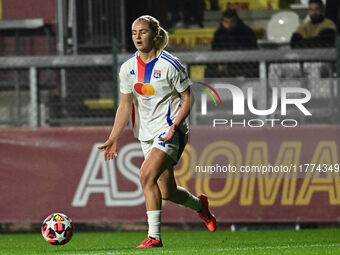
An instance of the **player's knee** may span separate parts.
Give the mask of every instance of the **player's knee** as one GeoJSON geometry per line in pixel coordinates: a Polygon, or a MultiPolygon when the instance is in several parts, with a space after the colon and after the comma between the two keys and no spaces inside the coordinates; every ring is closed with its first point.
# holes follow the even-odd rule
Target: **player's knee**
{"type": "Polygon", "coordinates": [[[150,178],[146,175],[141,174],[140,177],[140,182],[143,189],[148,186],[149,182],[150,182],[150,178]]]}
{"type": "Polygon", "coordinates": [[[155,177],[149,173],[149,174],[146,172],[141,172],[140,177],[140,182],[143,189],[149,187],[154,184],[155,184],[155,177]]]}

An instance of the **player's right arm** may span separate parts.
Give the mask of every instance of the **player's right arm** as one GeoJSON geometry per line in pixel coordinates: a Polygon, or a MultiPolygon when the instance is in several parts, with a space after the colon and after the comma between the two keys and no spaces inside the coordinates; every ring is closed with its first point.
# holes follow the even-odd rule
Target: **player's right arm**
{"type": "Polygon", "coordinates": [[[104,149],[104,156],[105,160],[109,160],[112,159],[117,156],[118,144],[118,142],[119,138],[124,130],[124,129],[128,122],[132,111],[133,95],[132,93],[127,94],[121,93],[121,97],[119,106],[116,113],[114,124],[112,130],[108,139],[102,146],[98,146],[98,149],[104,149]]]}

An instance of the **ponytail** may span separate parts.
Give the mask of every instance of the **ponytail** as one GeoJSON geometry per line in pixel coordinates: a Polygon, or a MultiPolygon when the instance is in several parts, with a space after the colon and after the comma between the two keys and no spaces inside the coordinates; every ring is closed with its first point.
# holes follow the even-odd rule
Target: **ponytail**
{"type": "Polygon", "coordinates": [[[161,50],[165,48],[168,44],[169,39],[168,32],[164,29],[161,27],[159,27],[158,35],[157,36],[156,47],[161,50]]]}

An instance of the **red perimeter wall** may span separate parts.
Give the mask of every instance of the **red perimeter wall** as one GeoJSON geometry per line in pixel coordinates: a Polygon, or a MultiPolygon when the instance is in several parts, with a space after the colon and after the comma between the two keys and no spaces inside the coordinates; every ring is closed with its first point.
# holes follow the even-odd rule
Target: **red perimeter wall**
{"type": "MultiPolygon", "coordinates": [[[[132,130],[127,129],[121,138],[118,158],[114,161],[104,162],[103,153],[95,147],[104,142],[110,132],[110,128],[96,127],[94,128],[51,128],[34,130],[26,129],[1,129],[0,137],[0,222],[14,222],[23,221],[40,222],[52,212],[62,212],[68,215],[76,222],[127,221],[137,222],[146,220],[143,194],[139,184],[139,167],[143,159],[139,143],[132,135],[132,130]]],[[[178,184],[189,189],[194,194],[207,193],[213,210],[219,221],[232,222],[337,222],[340,215],[340,179],[338,173],[330,172],[327,178],[321,178],[317,171],[307,178],[297,178],[293,176],[282,178],[273,177],[259,178],[231,178],[227,175],[221,178],[205,177],[197,178],[192,175],[188,167],[190,155],[194,164],[202,165],[215,163],[218,158],[224,157],[225,161],[235,165],[284,164],[338,164],[340,133],[340,126],[309,126],[284,129],[280,128],[269,128],[251,129],[239,128],[229,129],[227,133],[221,129],[203,128],[192,128],[191,133],[190,154],[188,145],[175,171],[178,184]]],[[[163,211],[163,222],[194,222],[199,220],[193,212],[166,201],[163,211]]]]}

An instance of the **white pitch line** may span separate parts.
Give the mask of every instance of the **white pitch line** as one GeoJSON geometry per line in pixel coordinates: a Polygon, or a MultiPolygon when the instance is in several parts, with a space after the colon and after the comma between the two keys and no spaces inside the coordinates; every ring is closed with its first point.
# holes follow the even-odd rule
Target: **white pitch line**
{"type": "MultiPolygon", "coordinates": [[[[249,250],[259,250],[278,249],[278,250],[282,249],[286,249],[290,248],[294,249],[305,248],[328,247],[340,247],[340,243],[338,244],[313,244],[299,245],[295,245],[289,246],[291,245],[275,246],[267,246],[245,247],[241,247],[219,248],[199,249],[195,249],[187,250],[191,252],[210,251],[218,251],[216,252],[223,251],[228,251],[249,250]]],[[[86,254],[82,253],[77,253],[80,255],[109,255],[130,254],[141,254],[145,253],[145,249],[138,251],[119,251],[101,252],[97,253],[94,251],[91,253],[86,254]]],[[[169,253],[182,253],[186,251],[181,250],[166,250],[166,248],[157,248],[157,254],[158,253],[164,254],[169,253]]],[[[61,254],[64,255],[69,255],[69,253],[64,253],[66,254],[61,254]]],[[[156,251],[156,250],[153,249],[153,251],[156,251]]],[[[78,254],[73,254],[76,255],[78,254]]]]}
{"type": "MultiPolygon", "coordinates": [[[[302,248],[326,247],[340,247],[340,244],[310,244],[308,245],[296,245],[288,246],[290,245],[280,246],[267,246],[247,247],[238,247],[222,248],[202,249],[198,249],[200,250],[194,249],[193,249],[189,251],[197,252],[206,250],[207,251],[225,251],[246,250],[256,250],[277,249],[284,249],[291,248],[295,249],[302,248]]],[[[176,250],[163,250],[159,252],[162,253],[181,253],[184,251],[176,250]]],[[[124,254],[127,252],[122,252],[118,251],[120,252],[112,252],[106,253],[110,255],[117,254],[124,254]]],[[[139,254],[144,253],[144,251],[134,251],[129,254],[139,254]]]]}

